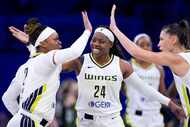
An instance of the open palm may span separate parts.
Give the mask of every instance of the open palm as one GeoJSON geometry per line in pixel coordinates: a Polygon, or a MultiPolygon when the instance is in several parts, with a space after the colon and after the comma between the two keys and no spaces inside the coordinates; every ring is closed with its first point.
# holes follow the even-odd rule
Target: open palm
{"type": "Polygon", "coordinates": [[[116,6],[115,3],[112,7],[110,19],[110,28],[112,31],[116,28],[114,27],[118,27],[116,26],[115,15],[116,6]]]}
{"type": "Polygon", "coordinates": [[[23,43],[26,44],[29,42],[29,36],[27,34],[20,30],[15,27],[11,26],[10,28],[9,26],[9,30],[12,34],[12,35],[23,43]]]}
{"type": "Polygon", "coordinates": [[[92,26],[89,19],[86,11],[83,11],[82,13],[83,21],[85,29],[90,30],[88,31],[92,32],[92,26]]]}

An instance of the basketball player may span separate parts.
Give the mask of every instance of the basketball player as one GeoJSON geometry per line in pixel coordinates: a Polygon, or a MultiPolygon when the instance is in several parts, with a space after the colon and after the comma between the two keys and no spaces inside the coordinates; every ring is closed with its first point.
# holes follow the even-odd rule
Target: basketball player
{"type": "MultiPolygon", "coordinates": [[[[95,127],[124,127],[124,125],[120,115],[121,106],[119,97],[119,93],[121,86],[121,82],[124,81],[139,91],[144,95],[157,101],[163,104],[168,106],[178,117],[183,118],[184,116],[183,111],[169,99],[161,94],[141,80],[133,70],[131,65],[123,59],[117,56],[120,52],[116,48],[116,39],[113,34],[108,28],[104,27],[98,27],[95,31],[91,42],[91,46],[92,52],[84,55],[77,59],[67,63],[63,65],[63,70],[69,71],[74,70],[76,73],[78,81],[78,97],[76,107],[78,115],[79,121],[78,123],[80,127],[90,127],[88,126],[95,127]]],[[[19,36],[16,37],[21,40],[19,36]]]]}
{"type": "MultiPolygon", "coordinates": [[[[129,87],[132,85],[126,85],[127,104],[125,120],[127,124],[131,124],[131,126],[140,127],[164,127],[163,117],[160,113],[161,105],[160,103],[156,101],[146,97],[134,89],[135,88],[129,87]]],[[[135,58],[130,61],[134,70],[140,78],[146,82],[152,87],[163,94],[165,94],[165,92],[164,73],[163,68],[154,64],[150,63],[149,63],[135,58]]],[[[152,42],[150,36],[144,33],[142,33],[137,35],[134,39],[134,41],[137,45],[146,50],[152,51],[152,42]]]]}
{"type": "Polygon", "coordinates": [[[172,70],[177,90],[179,94],[182,104],[183,108],[185,111],[187,118],[185,123],[184,126],[190,126],[189,118],[190,114],[189,94],[190,86],[190,51],[189,53],[190,45],[190,38],[189,40],[190,31],[188,22],[185,20],[180,21],[179,23],[175,23],[164,26],[161,31],[160,36],[160,41],[158,45],[160,49],[162,52],[155,53],[155,52],[145,50],[137,46],[126,36],[120,31],[116,25],[115,18],[114,16],[116,7],[115,4],[112,9],[111,16],[111,20],[110,27],[126,50],[133,56],[139,59],[149,62],[162,65],[168,66],[172,70]]]}
{"type": "Polygon", "coordinates": [[[70,48],[60,50],[61,46],[57,32],[53,29],[49,27],[41,25],[36,19],[32,19],[27,22],[27,31],[29,35],[29,40],[33,46],[33,56],[24,64],[18,70],[15,78],[12,82],[8,89],[4,94],[2,98],[3,101],[8,110],[14,115],[12,119],[8,123],[7,127],[44,127],[48,125],[54,119],[56,100],[56,93],[59,87],[60,82],[59,81],[59,75],[62,69],[62,64],[69,61],[75,59],[81,55],[87,43],[91,33],[92,27],[86,12],[82,12],[83,22],[84,22],[85,30],[83,33],[70,48]],[[20,96],[19,101],[19,107],[16,101],[18,96],[20,96]]]}

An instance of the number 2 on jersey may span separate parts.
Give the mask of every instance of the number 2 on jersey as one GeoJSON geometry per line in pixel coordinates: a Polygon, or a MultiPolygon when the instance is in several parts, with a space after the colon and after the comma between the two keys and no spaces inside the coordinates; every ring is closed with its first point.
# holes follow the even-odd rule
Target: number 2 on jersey
{"type": "Polygon", "coordinates": [[[96,98],[99,98],[101,95],[104,99],[105,97],[105,86],[101,86],[95,85],[94,89],[95,87],[95,91],[94,96],[96,98]]]}

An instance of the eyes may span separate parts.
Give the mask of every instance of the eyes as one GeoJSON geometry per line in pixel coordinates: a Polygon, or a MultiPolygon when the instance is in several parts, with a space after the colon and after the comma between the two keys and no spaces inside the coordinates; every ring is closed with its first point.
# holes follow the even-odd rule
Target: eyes
{"type": "Polygon", "coordinates": [[[164,38],[160,37],[160,41],[164,40],[162,39],[164,38]]]}
{"type": "Polygon", "coordinates": [[[98,42],[99,44],[103,44],[106,43],[106,40],[95,38],[93,38],[92,41],[93,43],[98,42]]]}

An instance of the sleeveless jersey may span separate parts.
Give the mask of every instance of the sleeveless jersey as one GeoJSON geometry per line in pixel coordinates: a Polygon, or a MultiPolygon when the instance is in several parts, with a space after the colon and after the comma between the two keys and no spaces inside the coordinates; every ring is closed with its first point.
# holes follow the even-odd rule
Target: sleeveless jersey
{"type": "Polygon", "coordinates": [[[46,54],[41,54],[33,58],[30,58],[25,64],[25,70],[24,68],[25,78],[22,87],[22,92],[20,96],[20,103],[19,107],[24,110],[37,115],[49,121],[49,120],[53,120],[55,112],[56,100],[56,93],[59,87],[60,83],[59,75],[62,69],[62,65],[54,65],[53,62],[53,53],[51,52],[46,54]]]}
{"type": "Polygon", "coordinates": [[[122,73],[120,68],[119,57],[115,56],[112,55],[111,58],[108,63],[103,66],[99,65],[93,58],[92,54],[85,54],[84,57],[84,61],[80,72],[78,76],[77,75],[78,83],[78,97],[76,107],[77,111],[81,111],[94,115],[101,115],[99,116],[107,115],[113,113],[119,112],[122,108],[120,102],[119,94],[123,78],[122,73]]]}
{"type": "MultiPolygon", "coordinates": [[[[162,105],[158,102],[154,100],[151,100],[151,98],[148,98],[140,93],[135,89],[131,86],[134,84],[127,85],[126,83],[127,87],[127,100],[128,98],[127,105],[127,110],[160,110],[161,106],[162,105]]],[[[131,62],[131,63],[134,70],[141,79],[147,83],[152,87],[157,90],[159,90],[160,81],[160,77],[161,75],[159,69],[153,64],[149,66],[149,67],[145,69],[141,67],[138,63],[137,64],[133,58],[131,62]]]]}
{"type": "MultiPolygon", "coordinates": [[[[189,101],[190,97],[190,68],[187,73],[186,73],[184,77],[181,77],[177,76],[174,72],[173,74],[175,82],[176,88],[179,94],[180,98],[183,108],[185,111],[186,115],[190,116],[190,103],[189,105],[190,99],[189,101]]],[[[190,65],[190,52],[186,52],[188,53],[181,53],[178,55],[182,56],[190,65]]]]}

